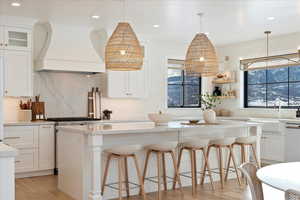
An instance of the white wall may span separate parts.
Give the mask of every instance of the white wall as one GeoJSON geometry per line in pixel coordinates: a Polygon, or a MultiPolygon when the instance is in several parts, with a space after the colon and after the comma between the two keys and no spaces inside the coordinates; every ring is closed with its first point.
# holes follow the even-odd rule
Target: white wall
{"type": "MultiPolygon", "coordinates": [[[[224,59],[225,56],[229,56],[230,60],[228,64],[228,68],[225,70],[235,70],[237,73],[238,82],[232,85],[238,93],[238,98],[234,100],[224,100],[220,107],[229,109],[233,111],[234,115],[247,116],[257,116],[272,117],[276,116],[277,112],[271,109],[265,109],[245,108],[247,109],[242,108],[243,100],[243,92],[239,89],[243,87],[242,80],[239,74],[243,74],[239,70],[239,59],[241,58],[245,59],[246,58],[259,57],[266,56],[266,38],[257,40],[245,42],[223,46],[218,47],[218,55],[220,59],[224,59]]],[[[297,49],[300,44],[300,33],[294,33],[285,35],[270,37],[269,47],[270,51],[270,55],[273,55],[289,53],[296,53],[297,49]]],[[[295,117],[295,110],[285,109],[287,110],[283,110],[283,117],[295,117]]]]}

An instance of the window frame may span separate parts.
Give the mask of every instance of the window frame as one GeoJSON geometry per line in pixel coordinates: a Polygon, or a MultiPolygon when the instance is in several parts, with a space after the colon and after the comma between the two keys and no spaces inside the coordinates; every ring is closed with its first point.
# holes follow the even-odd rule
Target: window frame
{"type": "MultiPolygon", "coordinates": [[[[199,104],[196,106],[188,106],[184,104],[185,90],[185,86],[199,86],[199,95],[201,95],[202,91],[201,92],[202,86],[202,81],[201,77],[197,78],[199,79],[199,85],[197,84],[191,84],[185,83],[185,77],[186,79],[185,73],[186,73],[184,69],[178,68],[177,69],[177,70],[181,70],[181,74],[182,80],[181,84],[169,84],[168,79],[169,78],[167,74],[167,108],[201,108],[201,102],[199,99],[199,104]],[[169,106],[168,99],[169,96],[168,91],[169,85],[181,86],[182,88],[182,100],[183,104],[180,106],[169,106]]],[[[168,68],[168,70],[170,69],[172,68],[168,68]]]]}
{"type": "Polygon", "coordinates": [[[244,71],[244,108],[260,108],[271,109],[278,108],[278,106],[268,106],[268,87],[269,85],[278,84],[287,84],[288,86],[287,90],[288,92],[287,97],[288,95],[288,102],[287,100],[288,105],[286,106],[281,106],[281,108],[288,109],[298,109],[296,108],[300,107],[300,103],[299,101],[299,106],[295,105],[289,105],[290,99],[290,84],[297,83],[299,83],[300,85],[300,80],[298,81],[291,81],[290,78],[290,68],[296,66],[291,66],[289,67],[281,67],[284,68],[288,68],[288,77],[287,81],[275,82],[268,82],[268,75],[267,70],[269,69],[265,69],[266,71],[266,82],[264,83],[248,84],[248,71],[244,71]],[[266,85],[266,105],[264,106],[249,106],[248,103],[248,86],[251,85],[266,85]]]}

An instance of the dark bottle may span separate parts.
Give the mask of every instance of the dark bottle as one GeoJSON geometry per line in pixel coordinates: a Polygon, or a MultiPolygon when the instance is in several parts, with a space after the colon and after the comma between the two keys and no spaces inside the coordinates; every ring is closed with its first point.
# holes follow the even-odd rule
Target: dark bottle
{"type": "Polygon", "coordinates": [[[216,86],[213,92],[213,95],[216,96],[221,96],[222,92],[221,93],[220,87],[216,86]]]}
{"type": "Polygon", "coordinates": [[[300,118],[300,109],[299,106],[296,112],[296,117],[299,118],[300,118]]]}

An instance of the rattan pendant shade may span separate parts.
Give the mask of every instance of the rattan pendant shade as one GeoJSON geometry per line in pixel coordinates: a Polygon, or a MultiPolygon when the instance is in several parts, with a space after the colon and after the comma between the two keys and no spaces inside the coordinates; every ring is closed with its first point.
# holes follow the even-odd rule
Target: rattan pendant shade
{"type": "Polygon", "coordinates": [[[139,42],[134,32],[129,23],[122,22],[118,24],[118,25],[113,33],[110,38],[106,46],[105,51],[105,64],[107,70],[120,71],[128,71],[141,70],[143,63],[143,52],[139,42]]]}
{"type": "Polygon", "coordinates": [[[208,38],[206,34],[202,33],[198,33],[194,38],[191,43],[186,54],[185,64],[185,68],[186,72],[190,75],[205,77],[215,76],[218,72],[218,63],[215,49],[213,45],[209,39],[208,38]]]}

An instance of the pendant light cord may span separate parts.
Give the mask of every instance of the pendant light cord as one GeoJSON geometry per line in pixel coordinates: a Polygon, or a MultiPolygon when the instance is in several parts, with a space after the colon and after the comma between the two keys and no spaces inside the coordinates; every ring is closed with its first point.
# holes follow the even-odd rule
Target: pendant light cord
{"type": "Polygon", "coordinates": [[[268,64],[269,50],[269,36],[271,33],[271,31],[267,31],[263,32],[266,34],[266,52],[267,56],[266,54],[267,58],[266,63],[266,68],[268,68],[268,64]]]}
{"type": "Polygon", "coordinates": [[[199,29],[199,33],[202,33],[203,31],[203,20],[202,22],[203,13],[199,13],[197,14],[199,17],[199,23],[200,21],[199,25],[200,25],[199,29]]]}
{"type": "Polygon", "coordinates": [[[126,0],[123,0],[123,20],[122,18],[123,22],[125,22],[126,18],[126,0]]]}

